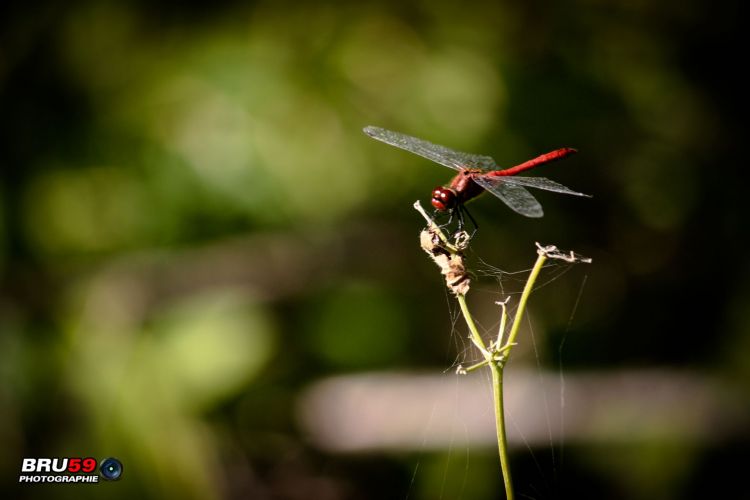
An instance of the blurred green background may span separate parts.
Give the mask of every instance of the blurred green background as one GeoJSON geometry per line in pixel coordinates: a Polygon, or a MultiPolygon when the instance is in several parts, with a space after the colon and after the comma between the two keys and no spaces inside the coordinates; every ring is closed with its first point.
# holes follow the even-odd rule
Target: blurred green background
{"type": "MultiPolygon", "coordinates": [[[[575,146],[581,153],[539,173],[595,197],[589,200],[541,193],[544,219],[526,220],[488,196],[471,205],[481,227],[472,252],[488,264],[511,272],[529,268],[537,240],[594,257],[593,265],[575,267],[531,298],[538,355],[528,354],[530,366],[563,374],[661,368],[707,377],[738,406],[746,404],[750,377],[750,277],[745,256],[745,155],[740,125],[745,90],[735,68],[746,57],[737,44],[742,16],[734,2],[580,2],[229,2],[217,5],[200,2],[9,2],[0,7],[0,385],[1,487],[9,498],[176,498],[340,499],[357,498],[502,498],[494,445],[340,453],[315,443],[300,422],[298,397],[312,384],[329,376],[369,372],[442,373],[471,355],[435,268],[417,246],[422,221],[410,205],[450,178],[452,171],[367,138],[360,129],[371,123],[460,149],[491,155],[506,167],[561,146],[575,146]],[[22,457],[117,456],[126,472],[116,485],[17,485],[22,457]]],[[[553,449],[516,447],[512,456],[518,491],[525,498],[696,498],[728,496],[742,486],[748,439],[746,430],[727,432],[718,416],[701,438],[581,440],[553,449]]],[[[491,278],[480,279],[473,299],[491,327],[493,301],[519,283],[491,278]]]]}

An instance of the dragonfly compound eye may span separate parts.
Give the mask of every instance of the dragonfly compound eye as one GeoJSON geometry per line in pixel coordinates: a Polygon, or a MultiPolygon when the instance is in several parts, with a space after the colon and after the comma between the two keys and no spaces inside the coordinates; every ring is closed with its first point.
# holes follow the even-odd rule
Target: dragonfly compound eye
{"type": "Polygon", "coordinates": [[[433,207],[440,211],[446,211],[455,207],[456,203],[456,193],[451,189],[443,187],[437,187],[432,192],[432,196],[431,203],[433,207]]]}

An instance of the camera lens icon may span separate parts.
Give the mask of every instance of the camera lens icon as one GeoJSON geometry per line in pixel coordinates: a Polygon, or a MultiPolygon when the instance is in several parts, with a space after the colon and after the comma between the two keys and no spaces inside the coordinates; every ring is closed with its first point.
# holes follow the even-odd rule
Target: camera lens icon
{"type": "Polygon", "coordinates": [[[114,481],[119,479],[123,471],[123,467],[120,461],[114,458],[108,458],[101,462],[100,469],[100,473],[104,479],[110,481],[114,481]]]}

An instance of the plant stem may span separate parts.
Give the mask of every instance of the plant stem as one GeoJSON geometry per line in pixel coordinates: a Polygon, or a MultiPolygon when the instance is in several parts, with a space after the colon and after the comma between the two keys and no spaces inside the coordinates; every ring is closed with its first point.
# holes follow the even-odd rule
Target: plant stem
{"type": "MultiPolygon", "coordinates": [[[[470,332],[472,340],[482,353],[492,372],[493,386],[493,397],[499,456],[507,500],[513,500],[514,494],[507,447],[507,440],[504,415],[503,372],[511,349],[514,344],[525,310],[527,302],[536,281],[547,257],[546,252],[540,251],[523,290],[507,341],[504,346],[496,345],[492,350],[488,350],[478,330],[466,303],[465,295],[459,293],[457,297],[461,310],[470,332]]],[[[505,324],[506,315],[504,303],[501,324],[505,324]]],[[[498,345],[503,332],[501,327],[498,337],[498,345]]]]}
{"type": "Polygon", "coordinates": [[[487,350],[466,303],[465,295],[458,295],[457,298],[464,317],[474,342],[480,349],[492,372],[493,386],[493,396],[499,456],[507,500],[513,500],[514,495],[507,449],[507,442],[505,428],[503,393],[503,376],[504,358],[501,362],[495,359],[493,353],[487,350]]]}
{"type": "Polygon", "coordinates": [[[488,362],[490,362],[492,358],[487,358],[488,354],[489,354],[482,338],[478,330],[471,314],[467,306],[465,295],[459,294],[457,298],[463,315],[471,334],[473,342],[479,347],[488,362]]]}
{"type": "Polygon", "coordinates": [[[521,296],[517,310],[511,328],[506,345],[508,346],[505,355],[506,360],[510,350],[515,342],[515,338],[520,328],[521,321],[525,310],[528,299],[533,289],[536,280],[547,258],[546,253],[540,251],[534,266],[528,278],[521,296]]]}
{"type": "Polygon", "coordinates": [[[504,413],[503,380],[503,372],[520,327],[529,297],[542,268],[547,258],[560,259],[570,263],[579,262],[591,263],[591,259],[577,255],[572,251],[568,254],[562,254],[555,245],[543,246],[537,243],[537,259],[528,277],[506,342],[502,345],[507,318],[507,301],[497,303],[502,307],[501,319],[497,339],[491,343],[488,349],[479,332],[467,305],[465,296],[469,289],[469,278],[464,266],[463,253],[472,238],[464,231],[457,233],[452,243],[417,201],[413,207],[427,220],[428,228],[419,233],[421,246],[441,269],[442,274],[446,276],[446,285],[456,296],[465,320],[470,331],[470,338],[483,355],[484,361],[472,365],[467,368],[459,366],[457,373],[465,374],[469,371],[488,365],[492,373],[494,407],[499,454],[507,500],[513,500],[514,494],[508,455],[504,413]],[[440,240],[439,244],[435,237],[440,240]]]}
{"type": "Polygon", "coordinates": [[[506,500],[513,500],[514,494],[507,448],[507,441],[505,428],[503,386],[503,364],[493,362],[489,365],[492,373],[494,406],[496,423],[496,431],[498,443],[498,448],[506,495],[506,500]]]}

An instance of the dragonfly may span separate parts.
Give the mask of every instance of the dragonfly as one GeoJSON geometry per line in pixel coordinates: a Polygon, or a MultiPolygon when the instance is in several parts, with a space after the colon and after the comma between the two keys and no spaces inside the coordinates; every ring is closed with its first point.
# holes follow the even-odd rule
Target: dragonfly
{"type": "Polygon", "coordinates": [[[590,196],[570,189],[552,180],[542,177],[527,177],[515,175],[540,165],[562,159],[576,153],[574,148],[561,148],[542,155],[510,168],[501,169],[492,157],[462,152],[421,139],[400,133],[369,125],[363,129],[365,134],[377,140],[410,152],[459,172],[447,185],[436,187],[432,192],[431,204],[438,212],[451,212],[458,210],[460,226],[462,210],[474,221],[463,205],[487,191],[501,200],[514,211],[526,217],[538,218],[543,216],[542,206],[526,188],[528,187],[565,194],[586,197],[590,196]]]}

